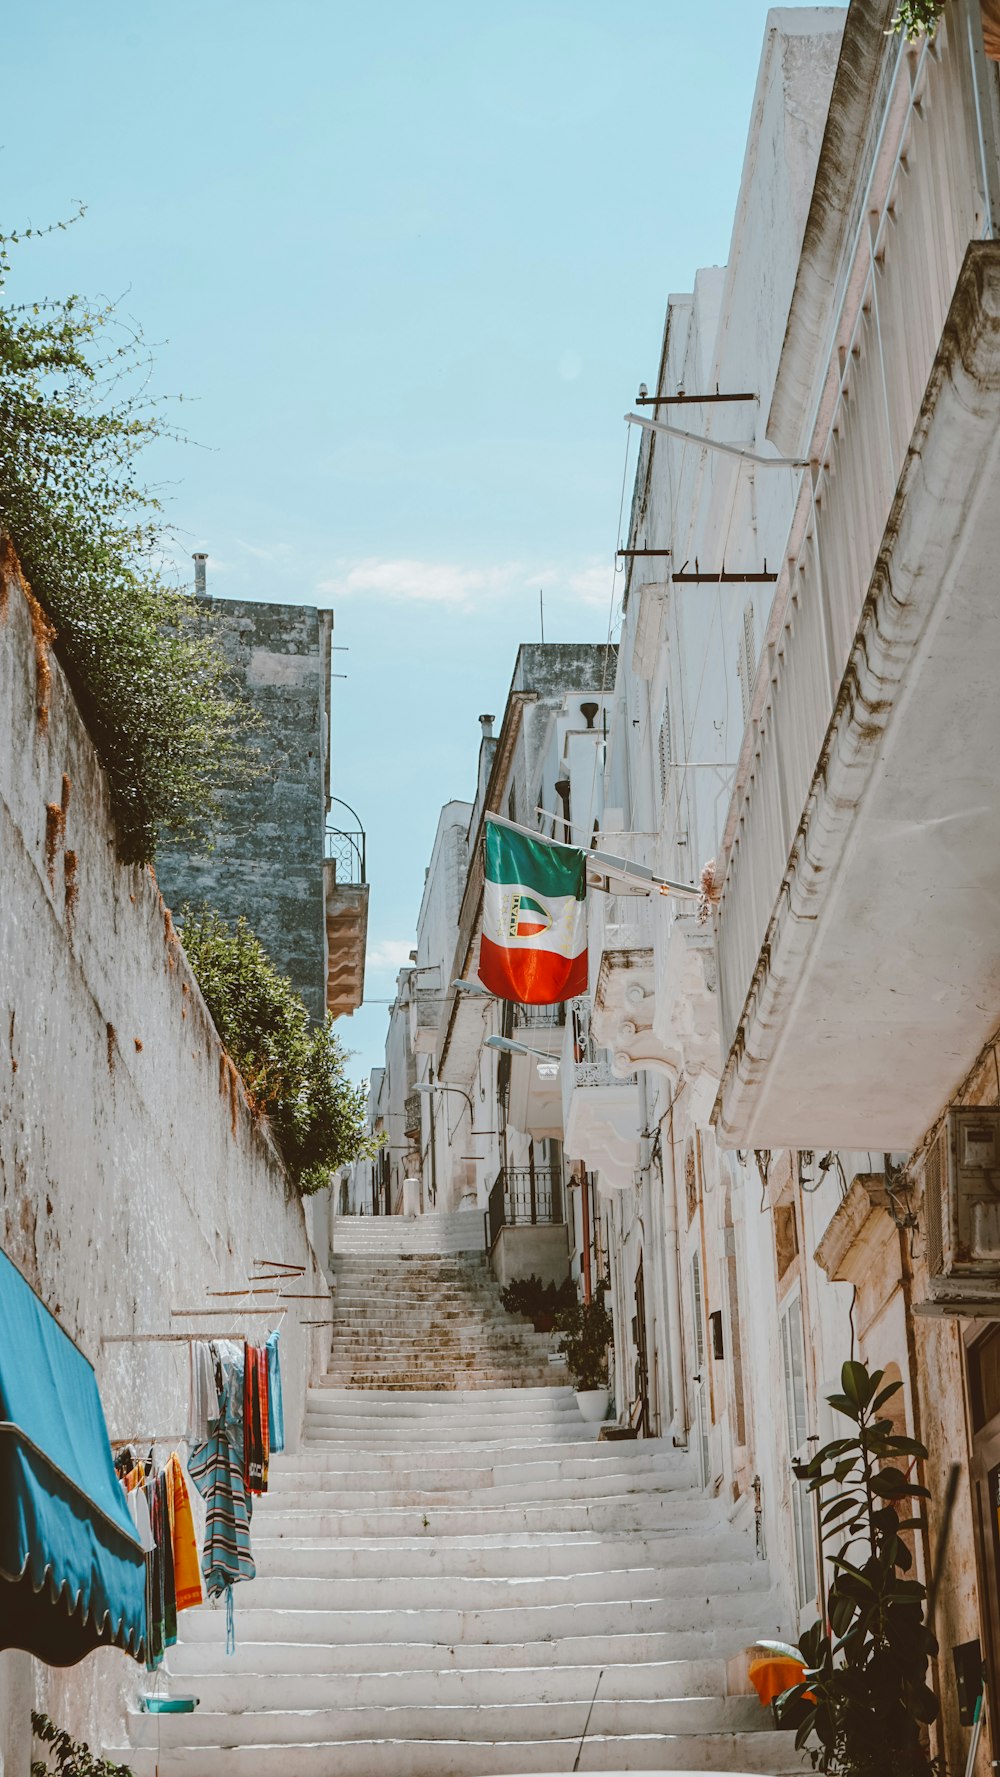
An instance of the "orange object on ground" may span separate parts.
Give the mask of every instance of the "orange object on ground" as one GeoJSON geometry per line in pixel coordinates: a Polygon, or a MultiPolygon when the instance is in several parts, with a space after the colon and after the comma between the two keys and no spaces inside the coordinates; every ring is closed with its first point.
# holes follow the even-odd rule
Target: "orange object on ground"
{"type": "Polygon", "coordinates": [[[788,1689],[801,1682],[806,1668],[802,1661],[776,1654],[768,1654],[751,1658],[748,1669],[748,1676],[758,1694],[761,1704],[766,1706],[788,1689]]]}
{"type": "Polygon", "coordinates": [[[195,1607],[205,1600],[193,1518],[186,1478],[179,1458],[174,1451],[168,1460],[165,1470],[177,1611],[195,1607]]]}

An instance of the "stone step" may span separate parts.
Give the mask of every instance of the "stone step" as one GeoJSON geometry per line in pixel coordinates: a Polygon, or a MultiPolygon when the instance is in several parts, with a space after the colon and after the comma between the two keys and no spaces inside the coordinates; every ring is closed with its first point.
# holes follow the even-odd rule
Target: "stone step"
{"type": "Polygon", "coordinates": [[[392,1580],[429,1575],[454,1575],[508,1579],[537,1579],[550,1575],[569,1576],[628,1566],[654,1565],[662,1569],[716,1561],[747,1561],[753,1554],[743,1533],[714,1526],[703,1532],[682,1531],[667,1535],[595,1538],[572,1532],[540,1537],[406,1539],[324,1542],[303,1538],[254,1536],[253,1542],[258,1574],[392,1580]]]}
{"type": "MultiPolygon", "coordinates": [[[[453,1611],[465,1613],[577,1606],[593,1603],[615,1606],[637,1602],[696,1600],[716,1611],[722,1599],[727,1612],[735,1593],[766,1591],[767,1576],[762,1564],[718,1559],[694,1565],[681,1563],[666,1570],[648,1566],[611,1568],[565,1576],[487,1577],[449,1574],[394,1578],[390,1587],[392,1611],[421,1612],[453,1611]]],[[[259,1576],[246,1584],[240,1594],[240,1608],[364,1613],[372,1599],[370,1579],[279,1576],[259,1576]]]]}
{"type": "Polygon", "coordinates": [[[344,1488],[374,1492],[403,1491],[473,1490],[487,1488],[495,1499],[511,1488],[524,1489],[526,1497],[540,1487],[565,1486],[571,1494],[578,1484],[597,1482],[611,1475],[650,1478],[654,1484],[690,1487],[693,1477],[687,1457],[655,1456],[624,1458],[616,1454],[623,1446],[596,1442],[588,1447],[594,1454],[562,1460],[529,1460],[533,1452],[526,1450],[522,1461],[491,1465],[468,1453],[464,1462],[438,1466],[422,1464],[412,1459],[404,1465],[396,1457],[385,1463],[361,1461],[362,1452],[338,1453],[330,1464],[308,1469],[271,1465],[268,1496],[287,1500],[289,1496],[344,1488]]]}
{"type": "MultiPolygon", "coordinates": [[[[549,1735],[560,1739],[583,1732],[589,1708],[588,1701],[546,1703],[524,1700],[514,1703],[419,1706],[408,1704],[345,1707],[338,1705],[295,1710],[287,1706],[276,1710],[255,1709],[239,1713],[198,1710],[196,1721],[185,1715],[152,1716],[137,1712],[130,1717],[130,1733],[136,1746],[169,1748],[188,1746],[251,1747],[262,1742],[298,1748],[309,1743],[370,1741],[379,1738],[455,1742],[485,1740],[500,1743],[536,1742],[549,1735]]],[[[770,1713],[762,1709],[756,1697],[602,1700],[599,1695],[591,1711],[589,1732],[597,1736],[717,1734],[723,1732],[755,1733],[771,1727],[770,1713]]]]}
{"type": "MultiPolygon", "coordinates": [[[[239,1586],[236,1590],[236,1652],[226,1654],[225,1612],[221,1604],[182,1614],[179,1627],[183,1639],[168,1653],[169,1668],[190,1692],[198,1672],[253,1673],[263,1670],[275,1673],[322,1673],[338,1680],[345,1675],[411,1671],[425,1675],[459,1671],[482,1674],[505,1669],[572,1671],[579,1667],[622,1667],[649,1663],[668,1664],[725,1660],[747,1644],[745,1629],[721,1629],[713,1636],[691,1623],[683,1632],[658,1631],[647,1634],[609,1633],[592,1623],[588,1631],[556,1640],[455,1644],[420,1640],[332,1643],[325,1641],[259,1639],[239,1608],[239,1586]],[[188,1626],[198,1621],[202,1626],[197,1638],[187,1636],[188,1626]]],[[[788,1628],[763,1609],[754,1634],[787,1639],[788,1628]]]]}
{"type": "Polygon", "coordinates": [[[499,1480],[525,1471],[546,1477],[595,1472],[594,1464],[612,1465],[627,1460],[641,1467],[674,1461],[688,1468],[693,1480],[693,1459],[685,1452],[672,1450],[668,1444],[652,1440],[600,1441],[582,1436],[578,1441],[562,1440],[553,1446],[531,1440],[520,1442],[504,1440],[493,1453],[479,1444],[458,1443],[438,1448],[431,1464],[424,1451],[405,1448],[373,1451],[369,1470],[363,1447],[340,1448],[336,1441],[328,1438],[322,1445],[310,1441],[296,1453],[273,1459],[271,1488],[300,1484],[300,1478],[321,1475],[353,1477],[367,1471],[405,1481],[411,1476],[422,1478],[440,1477],[443,1484],[455,1484],[444,1479],[464,1471],[493,1473],[499,1480]]]}
{"type": "MultiPolygon", "coordinates": [[[[334,1691],[338,1705],[346,1708],[387,1704],[423,1706],[517,1703],[528,1697],[540,1703],[590,1702],[597,1688],[604,1699],[656,1699],[724,1696],[726,1683],[726,1663],[716,1659],[632,1663],[603,1666],[498,1667],[482,1669],[376,1671],[339,1674],[334,1691]]],[[[252,1674],[219,1662],[217,1670],[198,1673],[198,1693],[205,1710],[244,1709],[249,1690],[256,1708],[312,1709],[330,1706],[331,1676],[320,1672],[293,1673],[267,1670],[262,1659],[260,1669],[252,1674]]],[[[171,1695],[190,1691],[189,1679],[176,1670],[172,1650],[168,1657],[171,1695]]]]}
{"type": "MultiPolygon", "coordinates": [[[[360,1451],[369,1453],[381,1460],[382,1455],[405,1455],[415,1462],[429,1452],[435,1462],[446,1453],[455,1449],[454,1436],[442,1431],[437,1437],[428,1433],[419,1438],[391,1432],[331,1428],[327,1430],[310,1430],[305,1450],[316,1453],[328,1447],[331,1451],[360,1451]]],[[[591,1439],[587,1439],[585,1421],[579,1427],[562,1430],[547,1430],[543,1439],[513,1432],[505,1439],[496,1435],[470,1439],[465,1448],[478,1460],[487,1452],[541,1451],[546,1454],[555,1453],[562,1446],[574,1451],[581,1443],[598,1441],[599,1426],[593,1426],[591,1439]]]]}
{"type": "MultiPolygon", "coordinates": [[[[281,1535],[327,1537],[414,1537],[423,1529],[428,1536],[511,1533],[527,1529],[550,1530],[565,1525],[568,1513],[559,1501],[521,1506],[505,1504],[491,1507],[484,1503],[457,1507],[394,1508],[317,1511],[288,1509],[276,1498],[254,1512],[254,1521],[272,1537],[281,1535]]],[[[572,1520],[577,1527],[606,1532],[670,1530],[682,1524],[702,1527],[718,1522],[715,1502],[677,1492],[657,1494],[615,1495],[576,1503],[572,1520]]]]}
{"type": "Polygon", "coordinates": [[[726,1772],[735,1777],[785,1777],[785,1773],[802,1773],[808,1768],[794,1751],[792,1735],[763,1730],[758,1733],[601,1737],[588,1733],[579,1766],[580,1735],[501,1744],[478,1740],[454,1741],[379,1738],[371,1741],[313,1743],[296,1747],[294,1765],[290,1770],[288,1745],[282,1743],[238,1748],[191,1746],[158,1753],[153,1749],[111,1748],[106,1754],[114,1760],[127,1759],[135,1777],[375,1777],[493,1777],[517,1777],[521,1773],[592,1772],[726,1772]]]}
{"type": "Polygon", "coordinates": [[[349,1483],[331,1485],[328,1479],[321,1488],[275,1488],[268,1491],[281,1510],[372,1510],[435,1507],[463,1507],[472,1496],[477,1503],[489,1505],[533,1505],[556,1499],[568,1507],[583,1499],[672,1490],[689,1490],[690,1478],[687,1472],[673,1474],[633,1468],[568,1480],[526,1480],[496,1486],[487,1471],[479,1482],[471,1481],[459,1486],[394,1485],[377,1488],[367,1485],[356,1488],[349,1483]]]}
{"type": "Polygon", "coordinates": [[[562,1402],[534,1404],[513,1399],[508,1406],[492,1400],[479,1410],[473,1402],[463,1402],[459,1411],[449,1411],[446,1405],[438,1403],[419,1414],[407,1406],[395,1415],[388,1409],[376,1413],[367,1402],[353,1408],[349,1400],[309,1401],[306,1414],[306,1430],[370,1430],[382,1433],[391,1432],[404,1437],[420,1437],[429,1432],[474,1440],[478,1433],[492,1434],[521,1429],[538,1432],[540,1439],[550,1431],[571,1430],[580,1431],[585,1423],[573,1396],[562,1402]]]}
{"type": "MultiPolygon", "coordinates": [[[[515,1603],[465,1610],[455,1606],[396,1608],[391,1604],[367,1609],[277,1608],[258,1606],[249,1598],[236,1604],[237,1633],[258,1641],[309,1641],[353,1645],[357,1642],[397,1641],[406,1637],[450,1646],[578,1636],[594,1623],[595,1610],[592,1601],[520,1605],[515,1603]]],[[[600,1604],[600,1624],[605,1634],[643,1635],[660,1632],[688,1633],[694,1620],[705,1640],[699,1651],[716,1653],[718,1632],[730,1637],[735,1629],[753,1639],[768,1632],[775,1610],[767,1592],[758,1587],[724,1594],[723,1621],[717,1621],[714,1603],[706,1585],[702,1595],[611,1600],[600,1604]]],[[[218,1632],[211,1613],[191,1611],[183,1625],[184,1640],[212,1640],[218,1632]]]]}
{"type": "MultiPolygon", "coordinates": [[[[456,1400],[453,1391],[414,1390],[407,1402],[389,1401],[377,1390],[370,1391],[366,1404],[375,1412],[397,1416],[402,1413],[417,1415],[438,1405],[453,1413],[460,1411],[463,1403],[456,1400]]],[[[564,1404],[575,1398],[572,1387],[557,1379],[538,1386],[527,1386],[519,1391],[525,1406],[551,1403],[564,1404]]],[[[358,1391],[340,1389],[326,1380],[307,1390],[307,1400],[323,1403],[340,1399],[355,1407],[359,1406],[358,1391]]],[[[499,1388],[493,1391],[501,1409],[509,1406],[509,1389],[499,1388]]],[[[478,1398],[475,1405],[477,1411],[484,1411],[490,1397],[486,1390],[486,1400],[478,1398]]]]}

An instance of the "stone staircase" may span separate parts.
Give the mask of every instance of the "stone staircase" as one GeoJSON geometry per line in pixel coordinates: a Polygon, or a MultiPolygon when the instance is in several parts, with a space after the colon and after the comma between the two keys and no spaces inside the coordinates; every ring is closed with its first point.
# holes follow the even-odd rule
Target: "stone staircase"
{"type": "Polygon", "coordinates": [[[750,1540],[696,1487],[690,1458],[659,1440],[598,1442],[566,1384],[532,1385],[541,1366],[532,1334],[511,1335],[477,1256],[409,1256],[380,1247],[367,1258],[338,1241],[335,1350],[360,1326],[350,1358],[310,1392],[302,1450],[272,1463],[270,1492],[254,1507],[253,1536],[258,1578],[236,1589],[236,1655],[226,1658],[223,1611],[204,1609],[181,1616],[182,1642],[169,1654],[169,1688],[201,1698],[192,1716],[131,1716],[130,1746],[111,1751],[140,1777],[461,1777],[572,1771],[590,1713],[579,1771],[801,1772],[789,1735],[777,1735],[754,1697],[727,1695],[726,1660],[758,1636],[780,1634],[779,1605],[750,1540]],[[406,1377],[436,1375],[457,1356],[475,1361],[439,1388],[405,1385],[406,1377]],[[376,1387],[353,1384],[373,1368],[385,1378],[376,1387]]]}
{"type": "Polygon", "coordinates": [[[351,1253],[335,1258],[332,1354],[327,1385],[388,1391],[478,1389],[540,1385],[567,1380],[564,1362],[555,1356],[553,1336],[534,1333],[526,1320],[505,1314],[484,1253],[428,1254],[351,1253]]]}

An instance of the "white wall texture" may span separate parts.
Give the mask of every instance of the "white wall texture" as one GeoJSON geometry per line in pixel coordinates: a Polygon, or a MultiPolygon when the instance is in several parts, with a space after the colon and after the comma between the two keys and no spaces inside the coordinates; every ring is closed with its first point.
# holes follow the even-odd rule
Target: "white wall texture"
{"type": "MultiPolygon", "coordinates": [[[[325,1291],[326,1281],[310,1244],[302,1202],[292,1191],[267,1130],[253,1123],[150,871],[117,863],[105,779],[61,669],[52,657],[47,725],[37,720],[38,666],[28,605],[13,580],[0,603],[0,1205],[3,1247],[95,1365],[112,1438],[154,1434],[172,1444],[186,1423],[187,1351],[182,1344],[101,1344],[105,1334],[197,1329],[220,1334],[229,1321],[175,1316],[173,1310],[210,1305],[207,1290],[241,1287],[259,1258],[283,1259],[305,1267],[304,1290],[325,1291]]],[[[36,1665],[31,1689],[53,1718],[97,1746],[144,1675],[117,1651],[102,1650],[63,1675],[36,1665]]],[[[307,1382],[322,1366],[328,1333],[299,1326],[321,1303],[290,1312],[281,1333],[289,1446],[298,1439],[307,1382]]],[[[0,1654],[0,1748],[5,1732],[8,1777],[28,1752],[24,1714],[3,1691],[15,1685],[18,1658],[0,1654]]],[[[241,1332],[268,1324],[257,1317],[238,1323],[241,1332]]]]}

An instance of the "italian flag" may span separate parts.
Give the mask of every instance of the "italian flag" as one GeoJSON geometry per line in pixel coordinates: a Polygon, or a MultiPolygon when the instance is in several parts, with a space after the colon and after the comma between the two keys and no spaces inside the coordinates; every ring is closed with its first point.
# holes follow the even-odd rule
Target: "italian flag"
{"type": "Polygon", "coordinates": [[[585,854],[581,849],[528,836],[495,817],[487,817],[485,825],[485,875],[483,920],[478,979],[497,997],[525,1004],[552,1004],[586,993],[588,981],[585,854]]]}

